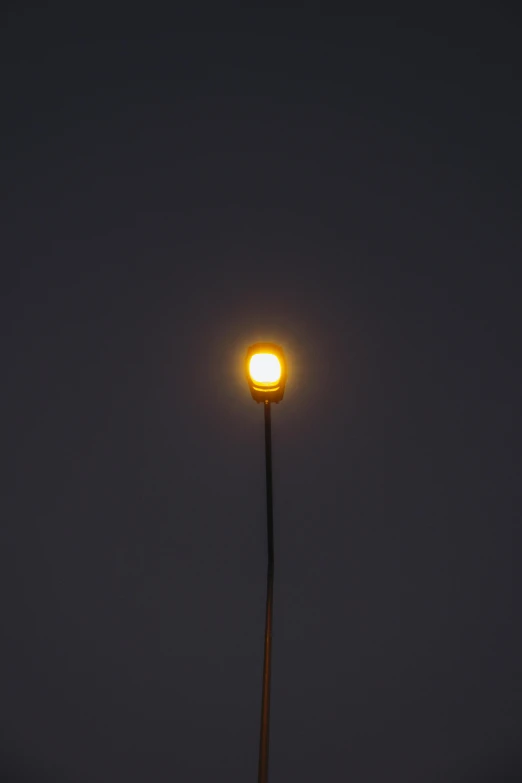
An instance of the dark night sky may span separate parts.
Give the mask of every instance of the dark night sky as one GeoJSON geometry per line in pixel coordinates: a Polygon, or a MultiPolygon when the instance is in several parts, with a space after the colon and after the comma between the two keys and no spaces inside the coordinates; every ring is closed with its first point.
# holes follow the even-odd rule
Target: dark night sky
{"type": "Polygon", "coordinates": [[[522,86],[521,25],[507,4],[481,4],[470,13],[362,15],[320,11],[319,4],[283,9],[232,5],[159,14],[148,8],[53,6],[51,12],[19,3],[3,13],[0,45],[2,94],[0,194],[3,458],[0,540],[0,780],[67,783],[255,781],[257,769],[266,561],[262,408],[252,402],[241,372],[247,346],[258,339],[274,339],[287,349],[291,371],[284,401],[273,410],[276,552],[270,782],[475,783],[522,779],[521,462],[522,86]]]}

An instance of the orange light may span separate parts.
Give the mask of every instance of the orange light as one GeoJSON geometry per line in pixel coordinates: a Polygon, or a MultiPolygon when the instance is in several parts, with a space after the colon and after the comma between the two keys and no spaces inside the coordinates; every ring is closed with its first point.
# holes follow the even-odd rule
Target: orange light
{"type": "Polygon", "coordinates": [[[255,384],[268,384],[270,385],[277,384],[281,377],[282,371],[280,362],[277,356],[271,353],[256,353],[250,358],[249,369],[250,377],[255,384]]]}
{"type": "Polygon", "coordinates": [[[286,363],[283,351],[279,346],[272,343],[257,343],[249,348],[247,352],[246,363],[247,378],[252,396],[256,402],[280,402],[284,394],[286,379],[286,363]]]}

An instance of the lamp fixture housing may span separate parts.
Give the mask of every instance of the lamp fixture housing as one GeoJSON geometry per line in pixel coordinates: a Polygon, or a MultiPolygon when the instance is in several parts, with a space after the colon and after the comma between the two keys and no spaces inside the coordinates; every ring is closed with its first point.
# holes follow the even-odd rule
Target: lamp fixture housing
{"type": "Polygon", "coordinates": [[[281,347],[273,343],[261,342],[253,345],[248,348],[246,359],[246,365],[247,379],[253,399],[257,402],[271,402],[278,403],[283,399],[287,375],[287,368],[285,356],[281,347]]]}

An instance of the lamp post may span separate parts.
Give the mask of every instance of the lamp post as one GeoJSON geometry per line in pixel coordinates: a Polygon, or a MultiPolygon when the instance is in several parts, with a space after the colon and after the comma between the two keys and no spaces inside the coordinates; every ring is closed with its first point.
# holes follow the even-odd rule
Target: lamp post
{"type": "Polygon", "coordinates": [[[274,560],[272,476],[271,417],[271,402],[278,403],[283,398],[286,381],[286,363],[283,351],[279,346],[271,343],[256,343],[247,350],[247,378],[253,399],[259,403],[263,403],[264,411],[266,488],[267,510],[267,530],[268,552],[266,609],[263,671],[260,738],[258,783],[267,783],[268,779],[270,702],[271,656],[273,600],[274,560]]]}

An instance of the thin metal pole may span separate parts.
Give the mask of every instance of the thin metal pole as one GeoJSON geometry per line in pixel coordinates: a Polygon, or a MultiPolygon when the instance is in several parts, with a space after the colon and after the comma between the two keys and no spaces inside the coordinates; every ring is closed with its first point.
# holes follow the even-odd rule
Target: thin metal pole
{"type": "Polygon", "coordinates": [[[270,700],[271,659],[272,625],[273,593],[274,563],[273,518],[272,479],[271,421],[271,414],[270,401],[265,401],[264,406],[266,482],[267,514],[268,565],[267,570],[267,588],[264,657],[262,695],[258,783],[267,783],[268,779],[270,700]]]}

